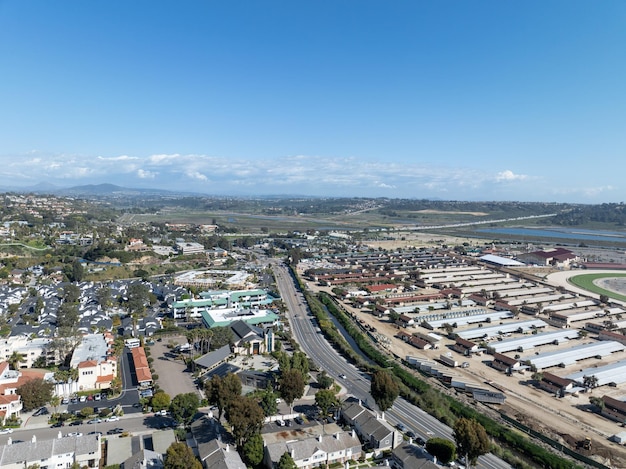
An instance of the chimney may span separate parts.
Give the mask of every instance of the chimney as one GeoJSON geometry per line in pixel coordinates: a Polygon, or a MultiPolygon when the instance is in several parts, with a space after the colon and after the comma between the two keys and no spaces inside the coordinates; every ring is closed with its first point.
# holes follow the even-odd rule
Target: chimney
{"type": "Polygon", "coordinates": [[[295,459],[295,449],[292,448],[290,451],[290,456],[291,454],[292,459],[295,459]]]}
{"type": "Polygon", "coordinates": [[[33,435],[31,441],[32,443],[36,443],[37,440],[36,435],[33,435]]]}
{"type": "Polygon", "coordinates": [[[339,438],[339,432],[335,432],[333,436],[334,436],[334,438],[338,440],[339,438]]]}
{"type": "Polygon", "coordinates": [[[225,451],[228,452],[229,452],[229,444],[227,444],[226,447],[225,451]]]}
{"type": "Polygon", "coordinates": [[[352,432],[352,438],[356,438],[356,433],[353,427],[352,432]]]}
{"type": "Polygon", "coordinates": [[[381,414],[381,420],[385,420],[385,417],[384,410],[381,414]]]}
{"type": "Polygon", "coordinates": [[[60,439],[62,438],[62,432],[60,431],[59,430],[57,438],[60,439]]]}
{"type": "Polygon", "coordinates": [[[322,434],[319,434],[317,438],[319,442],[322,442],[322,434]]]}
{"type": "Polygon", "coordinates": [[[12,439],[10,436],[7,441],[7,445],[12,445],[12,439]]]}

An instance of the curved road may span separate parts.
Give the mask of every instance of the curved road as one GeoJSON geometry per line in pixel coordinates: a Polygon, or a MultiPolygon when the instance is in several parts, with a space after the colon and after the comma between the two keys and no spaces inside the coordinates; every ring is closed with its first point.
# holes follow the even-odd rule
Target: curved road
{"type": "MultiPolygon", "coordinates": [[[[286,305],[291,326],[294,337],[311,359],[322,369],[344,386],[348,393],[360,399],[370,407],[378,409],[369,392],[370,388],[369,376],[346,361],[325,339],[319,330],[314,317],[308,315],[308,310],[301,292],[296,289],[293,279],[285,266],[278,263],[272,263],[277,285],[282,298],[286,305]],[[341,374],[345,375],[344,379],[339,378],[341,374]]],[[[386,412],[386,419],[393,424],[402,423],[424,439],[434,436],[442,437],[453,440],[452,429],[439,421],[422,410],[400,397],[395,400],[393,408],[386,412]]],[[[505,462],[490,453],[479,458],[477,467],[488,469],[507,469],[512,467],[505,462]]]]}

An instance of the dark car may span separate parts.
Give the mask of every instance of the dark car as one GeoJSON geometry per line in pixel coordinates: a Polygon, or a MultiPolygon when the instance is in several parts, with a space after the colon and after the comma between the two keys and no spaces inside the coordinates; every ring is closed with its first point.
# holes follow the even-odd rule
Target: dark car
{"type": "Polygon", "coordinates": [[[415,433],[412,431],[410,430],[406,432],[406,435],[407,437],[415,439],[416,437],[415,433]]]}
{"type": "Polygon", "coordinates": [[[83,421],[81,420],[77,420],[73,421],[68,425],[73,426],[78,426],[83,424],[83,421]]]}
{"type": "Polygon", "coordinates": [[[288,427],[290,427],[294,424],[293,423],[291,420],[287,419],[283,421],[286,423],[284,424],[288,427]]]}
{"type": "Polygon", "coordinates": [[[61,421],[59,421],[51,425],[51,428],[57,428],[65,426],[63,425],[65,424],[61,421]]]}
{"type": "Polygon", "coordinates": [[[119,434],[123,433],[124,430],[121,428],[118,427],[111,429],[107,431],[107,434],[111,435],[115,434],[119,434]]]}
{"type": "Polygon", "coordinates": [[[422,437],[417,437],[416,440],[415,440],[418,445],[423,446],[427,443],[426,442],[422,437]]]}
{"type": "Polygon", "coordinates": [[[300,425],[304,423],[304,421],[302,417],[298,416],[294,418],[294,420],[297,424],[301,424],[300,425]]]}
{"type": "Polygon", "coordinates": [[[34,412],[33,416],[37,416],[46,415],[49,413],[48,409],[45,407],[41,407],[36,411],[34,412]]]}

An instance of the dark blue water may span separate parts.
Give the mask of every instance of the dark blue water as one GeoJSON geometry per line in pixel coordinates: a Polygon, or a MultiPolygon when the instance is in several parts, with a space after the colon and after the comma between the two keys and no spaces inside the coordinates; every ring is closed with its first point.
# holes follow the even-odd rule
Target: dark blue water
{"type": "Polygon", "coordinates": [[[500,234],[524,237],[523,236],[568,239],[584,241],[626,242],[626,232],[619,232],[595,230],[568,228],[550,230],[542,229],[520,228],[486,228],[477,230],[478,233],[500,234]]]}

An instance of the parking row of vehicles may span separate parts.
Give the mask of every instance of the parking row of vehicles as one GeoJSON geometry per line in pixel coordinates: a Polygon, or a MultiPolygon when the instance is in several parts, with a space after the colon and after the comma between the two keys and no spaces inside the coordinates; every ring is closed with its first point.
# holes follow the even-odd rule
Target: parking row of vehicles
{"type": "Polygon", "coordinates": [[[71,404],[69,403],[75,404],[80,402],[95,401],[99,401],[103,399],[107,399],[107,395],[103,393],[94,393],[96,394],[83,395],[77,396],[79,395],[65,396],[62,400],[62,404],[71,404]]]}

